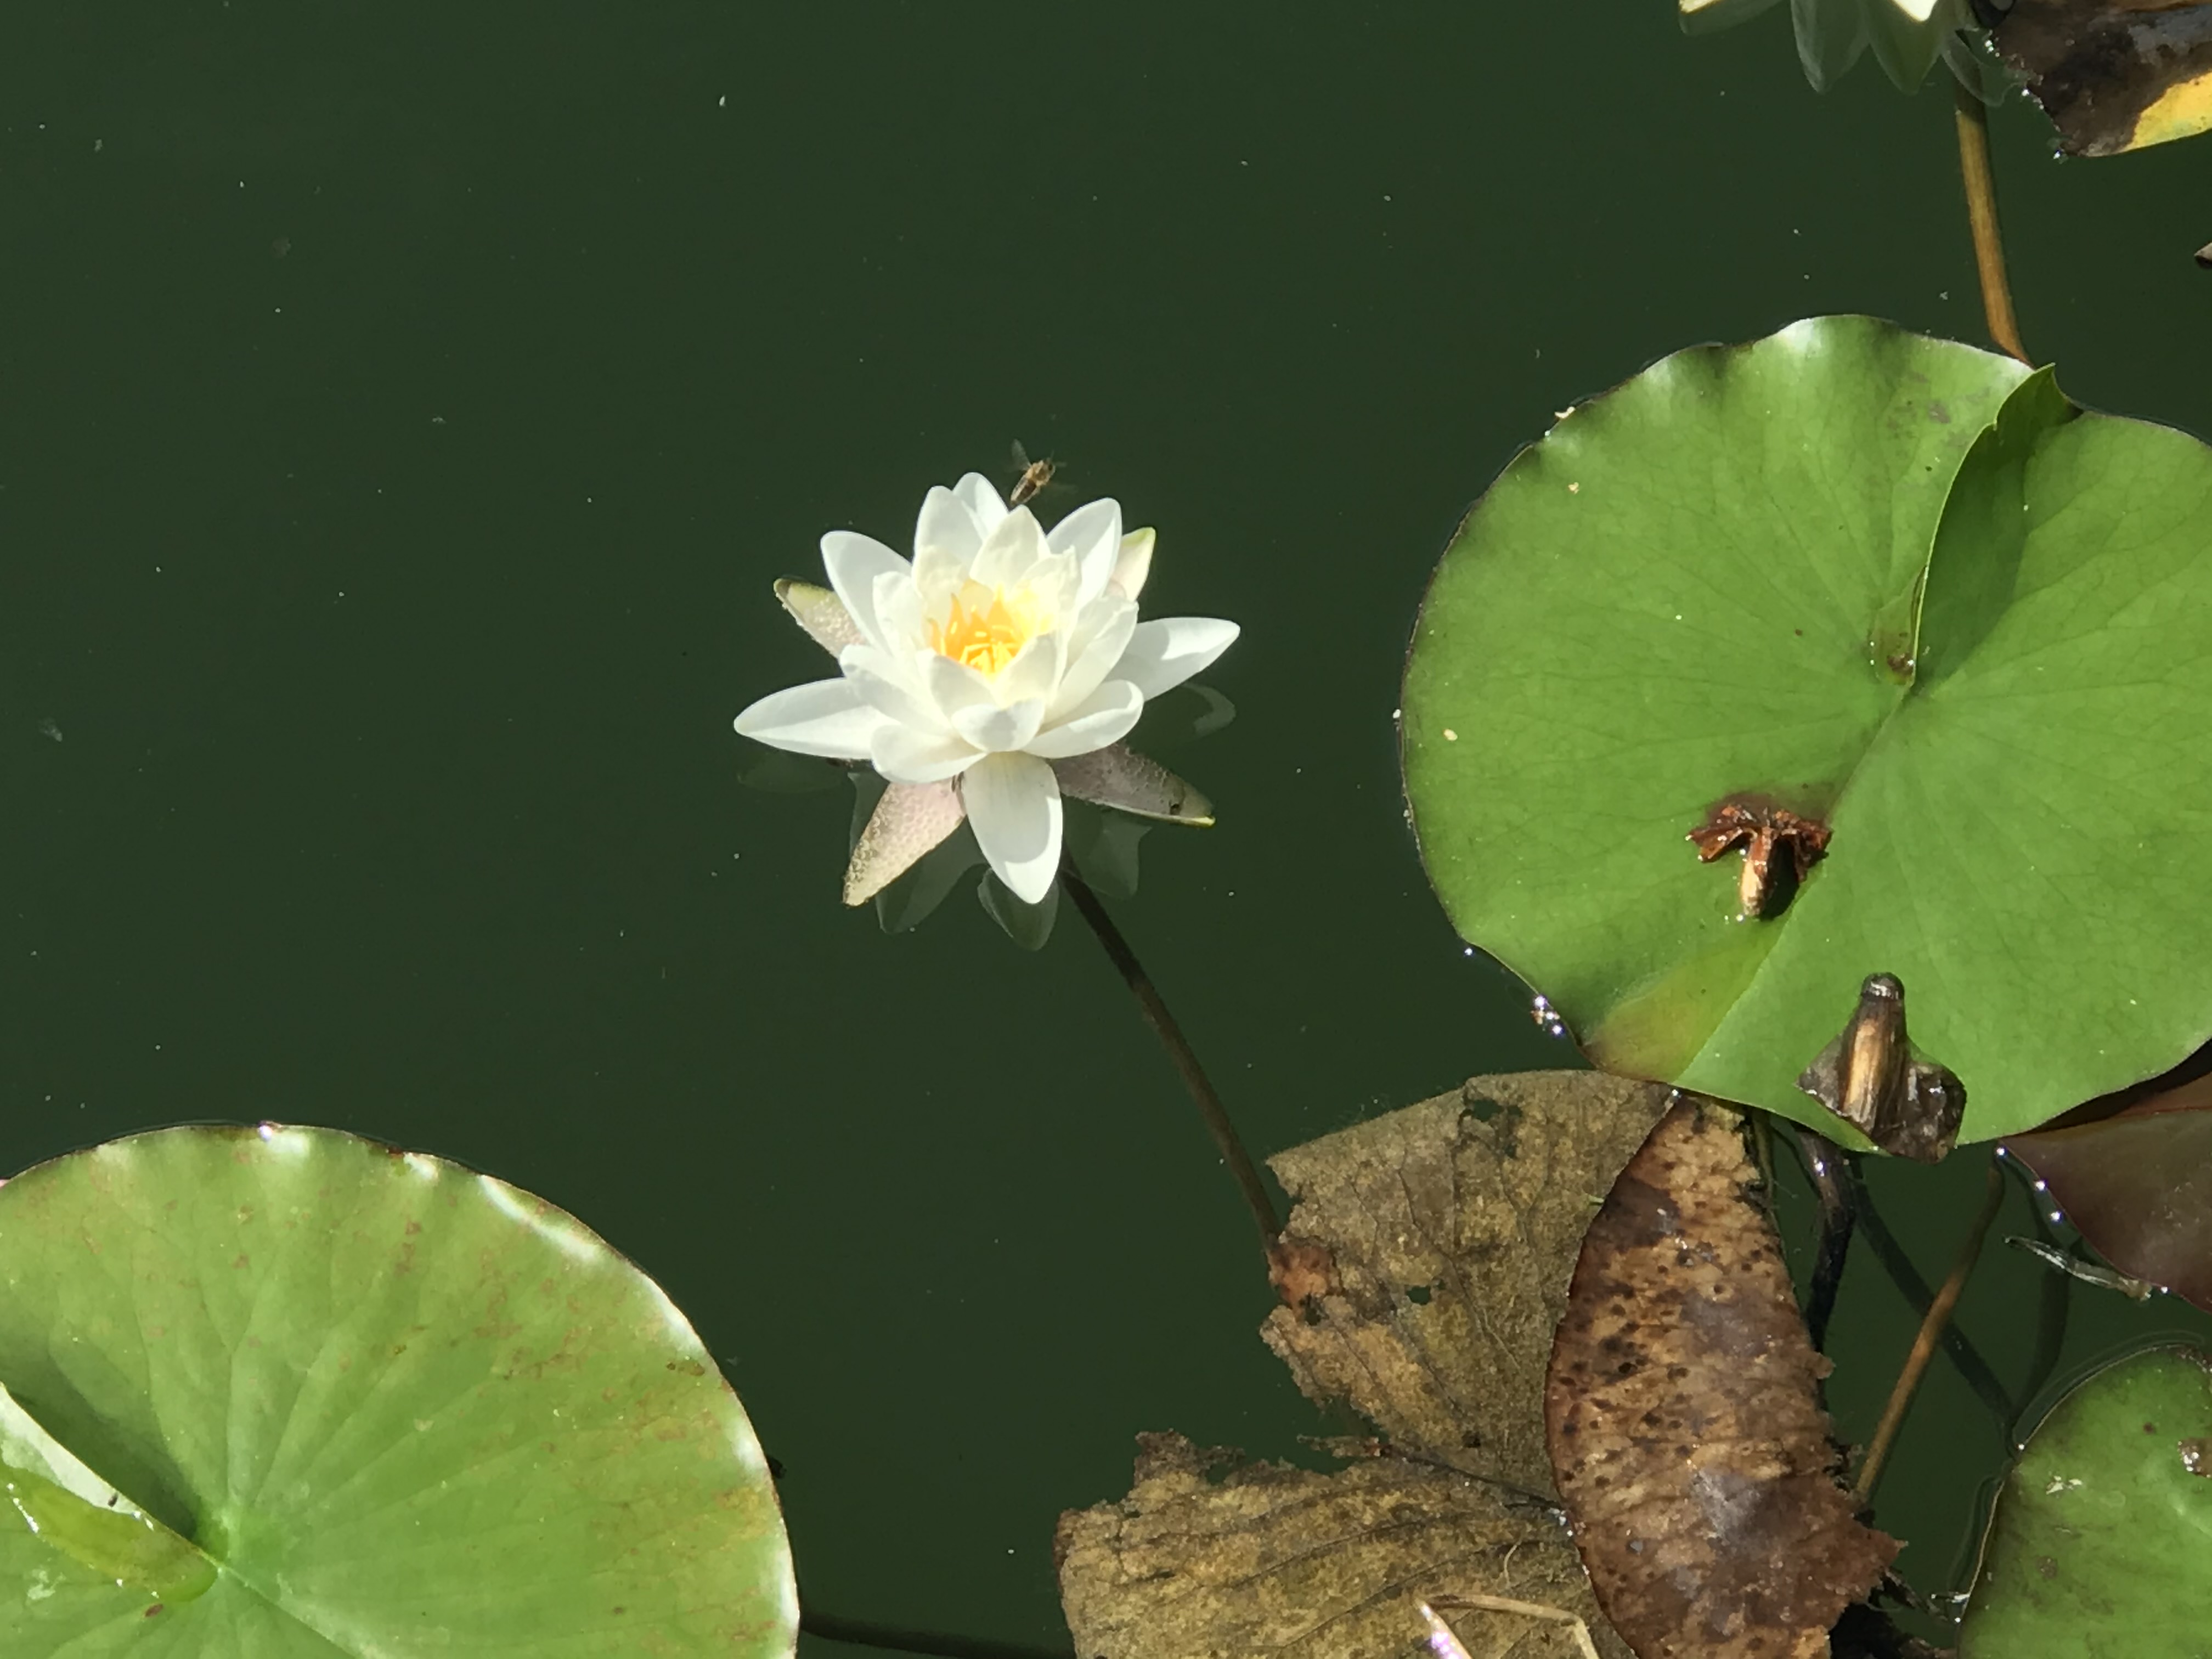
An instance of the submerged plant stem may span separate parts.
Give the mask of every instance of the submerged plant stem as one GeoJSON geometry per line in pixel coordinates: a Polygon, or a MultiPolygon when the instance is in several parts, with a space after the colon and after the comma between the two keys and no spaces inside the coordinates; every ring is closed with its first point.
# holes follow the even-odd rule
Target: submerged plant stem
{"type": "Polygon", "coordinates": [[[1218,1096],[1179,1025],[1101,901],[1069,865],[1062,866],[1060,884],[1099,940],[1139,1004],[1139,1010],[1161,1042],[1199,1110],[1209,1133],[1237,1183],[1260,1231],[1263,1247],[1272,1257],[1281,1224],[1259,1169],[1244,1147],[1218,1096]]]}
{"type": "Polygon", "coordinates": [[[1856,1222],[1854,1193],[1842,1149],[1815,1131],[1799,1125],[1796,1133],[1806,1175],[1820,1207],[1821,1229],[1806,1302],[1805,1319],[1814,1348],[1825,1352],[1826,1339],[1856,1222]]]}
{"type": "MultiPolygon", "coordinates": [[[[1852,1165],[1842,1165],[1849,1176],[1858,1229],[1898,1289],[1919,1316],[1925,1318],[1933,1302],[1934,1291],[1882,1219],[1871,1195],[1852,1165]]],[[[1942,1333],[1942,1346],[1960,1375],[1983,1401],[2001,1429],[2015,1420],[2020,1408],[1972,1341],[1958,1325],[1947,1323],[1942,1333]]]]}
{"type": "Polygon", "coordinates": [[[1954,78],[1955,126],[1970,227],[1988,330],[1994,342],[2007,353],[2026,364],[2031,361],[2021,339],[2008,280],[1988,140],[1986,107],[1978,94],[1954,78]]]}
{"type": "Polygon", "coordinates": [[[2004,1198],[2003,1174],[1993,1157],[1989,1166],[1984,1198],[1951,1271],[1930,1304],[1887,1401],[1854,1485],[1854,1493],[1863,1503],[1870,1499],[1914,1394],[2004,1198]]]}

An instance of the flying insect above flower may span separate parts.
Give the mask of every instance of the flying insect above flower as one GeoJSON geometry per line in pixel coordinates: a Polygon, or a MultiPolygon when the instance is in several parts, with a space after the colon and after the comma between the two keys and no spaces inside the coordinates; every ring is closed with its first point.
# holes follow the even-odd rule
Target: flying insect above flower
{"type": "Polygon", "coordinates": [[[1060,860],[1062,793],[1172,822],[1211,823],[1206,802],[1170,773],[1121,746],[1146,702],[1206,668],[1238,635],[1235,623],[1202,617],[1138,621],[1137,599],[1150,568],[1153,532],[1122,532],[1119,503],[1104,499],[1076,509],[1047,532],[1026,507],[1010,507],[985,477],[971,472],[952,489],[932,488],[919,514],[912,560],[860,533],[834,530],[821,540],[830,589],[781,582],[778,597],[811,636],[838,656],[839,677],[792,688],[753,702],[734,721],[738,733],[791,751],[870,763],[890,785],[855,849],[844,893],[848,904],[867,899],[966,819],[994,872],[1020,898],[1034,904],[1051,889],[1060,860]]]}

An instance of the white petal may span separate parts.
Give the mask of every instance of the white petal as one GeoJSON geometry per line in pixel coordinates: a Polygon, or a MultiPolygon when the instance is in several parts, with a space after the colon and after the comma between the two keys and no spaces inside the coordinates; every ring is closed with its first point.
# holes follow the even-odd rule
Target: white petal
{"type": "Polygon", "coordinates": [[[786,579],[775,583],[775,595],[787,611],[808,635],[833,654],[861,639],[860,631],[833,591],[809,583],[786,579]]]}
{"type": "Polygon", "coordinates": [[[955,776],[977,763],[981,752],[957,736],[932,734],[884,720],[875,731],[869,755],[878,773],[894,784],[928,784],[955,776]]]}
{"type": "Polygon", "coordinates": [[[1028,699],[1003,707],[981,706],[963,708],[952,717],[952,725],[960,737],[976,749],[997,753],[1025,749],[1037,735],[1045,707],[1042,699],[1028,699]]]}
{"type": "Polygon", "coordinates": [[[1156,697],[1207,667],[1237,639],[1240,631],[1236,623],[1216,619],[1180,617],[1157,619],[1139,624],[1113,673],[1115,678],[1132,681],[1146,697],[1156,697]]]}
{"type": "Polygon", "coordinates": [[[1046,634],[1031,637],[991,682],[994,700],[1006,707],[1026,701],[1037,701],[1042,707],[1049,707],[1061,679],[1066,654],[1066,636],[1056,634],[1046,634]]]}
{"type": "Polygon", "coordinates": [[[1048,718],[1057,720],[1092,694],[1115,669],[1130,641],[1137,624],[1138,610],[1135,605],[1108,596],[1099,599],[1085,610],[1048,718]]]}
{"type": "Polygon", "coordinates": [[[1028,752],[1047,759],[1062,759],[1085,754],[1119,741],[1134,726],[1142,712],[1144,699],[1134,685],[1125,680],[1117,679],[1107,682],[1055,726],[1038,732],[1025,746],[1028,752]]]}
{"type": "Polygon", "coordinates": [[[875,617],[874,597],[876,577],[890,572],[912,575],[908,561],[873,538],[850,531],[833,531],[823,536],[821,544],[824,563],[832,586],[866,641],[880,645],[884,643],[875,617]]]}
{"type": "Polygon", "coordinates": [[[1151,527],[1131,532],[1123,537],[1107,590],[1116,596],[1134,602],[1139,597],[1148,574],[1157,536],[1151,527]]]}
{"type": "Polygon", "coordinates": [[[1047,553],[1018,576],[1015,586],[1030,589],[1035,601],[1054,617],[1072,617],[1078,614],[1083,603],[1081,568],[1074,557],[1064,553],[1047,553]]]}
{"type": "Polygon", "coordinates": [[[753,702],[736,717],[733,726],[739,734],[769,745],[793,752],[843,759],[870,758],[874,734],[886,724],[884,715],[864,702],[855,687],[843,678],[816,682],[780,691],[753,702]]]}
{"type": "Polygon", "coordinates": [[[1925,23],[1935,10],[1936,0],[1893,0],[1897,9],[1914,21],[1925,23]]]}
{"type": "Polygon", "coordinates": [[[963,476],[954,487],[952,494],[973,514],[980,536],[987,537],[1008,514],[1008,507],[996,489],[982,474],[971,472],[963,476]]]}
{"type": "Polygon", "coordinates": [[[986,537],[970,571],[973,579],[990,587],[1010,587],[1047,553],[1043,535],[1027,507],[1012,509],[986,537]]]}
{"type": "Polygon", "coordinates": [[[1038,903],[1053,885],[1058,871],[1061,842],[1061,807],[1058,786],[1049,766],[1042,760],[1021,754],[995,754],[981,760],[962,777],[963,803],[986,860],[1002,882],[1025,902],[1038,903]]]}
{"type": "Polygon", "coordinates": [[[923,644],[924,617],[921,596],[914,576],[907,571],[881,573],[875,578],[872,592],[876,625],[880,643],[893,654],[902,654],[923,644]]]}
{"type": "Polygon", "coordinates": [[[990,679],[966,665],[933,652],[917,653],[915,659],[920,668],[927,691],[939,714],[948,724],[960,711],[972,707],[996,705],[997,700],[990,679]]]}
{"type": "Polygon", "coordinates": [[[1085,504],[1059,521],[1047,539],[1053,550],[1073,555],[1082,569],[1081,598],[1085,603],[1103,592],[1118,555],[1121,534],[1121,511],[1117,501],[1109,498],[1085,504]]]}
{"type": "Polygon", "coordinates": [[[904,672],[904,661],[864,644],[848,647],[839,656],[840,669],[866,702],[889,719],[927,734],[943,735],[950,730],[949,722],[942,716],[933,701],[909,682],[904,672]]]}
{"type": "Polygon", "coordinates": [[[871,816],[852,854],[844,883],[843,901],[848,907],[863,903],[890,884],[955,831],[965,817],[956,784],[949,781],[927,785],[890,784],[871,816]]]}
{"type": "Polygon", "coordinates": [[[923,617],[942,620],[946,615],[951,598],[967,580],[973,555],[957,556],[942,548],[924,548],[918,552],[915,564],[914,586],[923,617]]]}
{"type": "Polygon", "coordinates": [[[926,496],[917,520],[915,544],[917,562],[928,554],[951,555],[964,566],[971,562],[981,542],[983,532],[969,506],[944,486],[933,486],[926,496]]]}

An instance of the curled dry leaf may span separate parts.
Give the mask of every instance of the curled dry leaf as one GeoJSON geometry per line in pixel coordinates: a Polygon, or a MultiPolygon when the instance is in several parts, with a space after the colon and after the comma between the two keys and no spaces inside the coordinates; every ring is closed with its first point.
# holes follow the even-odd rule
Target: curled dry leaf
{"type": "Polygon", "coordinates": [[[1817,1391],[1828,1364],[1811,1347],[1771,1221],[1753,1193],[1756,1182],[1736,1114],[1691,1097],[1673,1107],[1620,1177],[1586,1237],[1551,1359],[1545,1412],[1557,1480],[1601,1607],[1642,1659],[1806,1659],[1827,1653],[1830,1626],[1881,1577],[1899,1545],[1862,1524],[1835,1478],[1838,1460],[1817,1391]]]}
{"type": "Polygon", "coordinates": [[[1118,1659],[1297,1655],[1319,1659],[1407,1659],[1424,1638],[1420,1602],[1486,1597],[1542,1607],[1571,1620],[1482,1608],[1449,1611],[1457,1637],[1476,1658],[1577,1659],[1578,1620],[1608,1659],[1627,1651],[1603,1624],[1553,1504],[1540,1415],[1545,1365],[1583,1228],[1669,1097],[1665,1088],[1587,1072],[1480,1077],[1452,1092],[1279,1155],[1270,1164],[1297,1201],[1278,1250],[1278,1283],[1297,1304],[1272,1313],[1262,1334],[1312,1398],[1348,1401],[1380,1431],[1365,1455],[1331,1475],[1261,1463],[1210,1480],[1207,1457],[1175,1437],[1148,1437],[1129,1498],[1062,1517],[1058,1541],[1063,1600],[1080,1654],[1118,1659]]]}

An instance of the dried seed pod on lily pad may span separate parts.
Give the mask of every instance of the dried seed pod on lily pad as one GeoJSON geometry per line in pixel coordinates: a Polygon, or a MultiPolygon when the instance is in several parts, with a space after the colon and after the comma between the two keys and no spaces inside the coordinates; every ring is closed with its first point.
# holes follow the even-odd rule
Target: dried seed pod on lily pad
{"type": "Polygon", "coordinates": [[[1827,1653],[1829,1627],[1880,1579],[1900,1546],[1862,1523],[1836,1477],[1838,1461],[1817,1388],[1829,1364],[1810,1346],[1773,1226],[1753,1193],[1757,1182],[1736,1113],[1686,1095],[1670,1109],[1616,1182],[1585,1237],[1549,1368],[1545,1410],[1553,1471],[1601,1607],[1642,1659],[1807,1659],[1827,1653]]]}
{"type": "Polygon", "coordinates": [[[1954,1072],[1923,1056],[1911,1042],[1906,1031],[1904,986],[1893,974],[1875,974],[1863,981],[1857,1006],[1842,1031],[1799,1077],[1797,1085],[1887,1152],[1930,1164],[1941,1161],[1954,1144],[1966,1103],[1966,1090],[1954,1072]]]}
{"type": "Polygon", "coordinates": [[[1825,854],[1832,832],[1824,821],[1792,811],[1759,795],[1730,797],[1715,805],[1704,822],[1687,834],[1701,862],[1712,863],[1731,849],[1741,848],[1744,860],[1739,884],[1740,915],[1746,919],[1765,918],[1787,904],[1787,898],[1825,854]],[[1785,890],[1774,878],[1777,854],[1786,854],[1791,878],[1785,890]]]}

